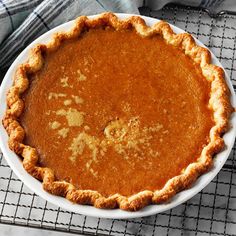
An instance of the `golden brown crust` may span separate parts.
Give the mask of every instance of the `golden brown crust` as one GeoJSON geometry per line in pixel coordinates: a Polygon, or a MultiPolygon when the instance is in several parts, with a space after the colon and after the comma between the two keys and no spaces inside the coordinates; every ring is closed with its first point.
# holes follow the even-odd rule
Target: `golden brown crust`
{"type": "Polygon", "coordinates": [[[120,21],[113,13],[104,13],[94,19],[90,19],[84,16],[78,18],[75,22],[75,26],[67,33],[58,33],[54,35],[52,40],[47,45],[38,45],[32,50],[27,62],[19,66],[16,72],[13,85],[8,92],[7,97],[7,102],[8,108],[3,120],[3,124],[9,136],[9,146],[12,150],[23,158],[23,165],[27,172],[36,178],[42,181],[44,189],[49,192],[56,195],[62,196],[75,203],[93,205],[99,208],[120,208],[124,210],[136,211],[150,204],[155,204],[167,201],[177,193],[182,190],[189,187],[196,179],[199,176],[211,168],[213,162],[212,157],[223,148],[224,142],[221,137],[223,133],[227,131],[229,117],[233,110],[229,100],[229,90],[225,82],[223,69],[214,65],[210,64],[211,58],[210,52],[206,49],[196,45],[194,39],[188,33],[175,34],[166,22],[161,21],[150,27],[147,26],[142,18],[135,16],[120,21]],[[110,26],[117,30],[134,28],[140,36],[145,37],[156,35],[161,35],[168,44],[178,47],[196,63],[200,65],[203,75],[211,84],[211,93],[209,102],[209,106],[213,111],[215,126],[210,129],[210,141],[208,145],[204,147],[200,156],[196,162],[191,164],[179,175],[169,180],[161,190],[153,191],[144,191],[129,197],[116,194],[106,198],[96,191],[86,190],[78,190],[70,183],[63,181],[56,181],[54,175],[53,170],[37,166],[38,160],[38,155],[36,149],[23,144],[25,132],[18,121],[19,116],[23,113],[24,105],[20,95],[29,87],[28,75],[37,71],[43,66],[43,53],[46,51],[52,51],[59,47],[62,41],[69,39],[78,37],[81,32],[87,28],[97,28],[95,27],[110,26]]]}

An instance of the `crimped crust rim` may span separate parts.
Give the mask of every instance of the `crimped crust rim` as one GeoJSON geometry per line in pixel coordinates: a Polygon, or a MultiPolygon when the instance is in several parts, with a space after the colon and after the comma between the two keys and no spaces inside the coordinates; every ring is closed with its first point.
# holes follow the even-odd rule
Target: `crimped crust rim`
{"type": "Polygon", "coordinates": [[[34,177],[42,181],[43,187],[46,191],[56,195],[62,196],[75,203],[92,205],[98,208],[118,208],[131,211],[136,211],[148,205],[166,202],[178,192],[189,187],[199,176],[209,170],[213,163],[213,155],[221,151],[224,146],[224,142],[221,136],[228,130],[228,120],[230,115],[233,111],[230,101],[230,93],[224,79],[224,72],[222,68],[211,64],[211,54],[207,49],[197,45],[191,35],[187,33],[175,34],[167,22],[161,21],[149,28],[140,16],[134,16],[121,20],[113,13],[104,13],[92,19],[82,16],[75,20],[75,25],[70,31],[63,33],[55,33],[51,41],[46,44],[39,44],[32,49],[28,61],[17,68],[13,85],[9,90],[7,96],[7,103],[8,107],[2,122],[9,136],[9,145],[10,149],[23,158],[23,165],[26,171],[34,177]],[[154,35],[161,35],[165,42],[179,48],[195,62],[199,65],[205,78],[211,83],[211,90],[209,102],[209,106],[213,111],[213,115],[215,124],[210,131],[210,142],[204,147],[200,156],[196,162],[189,164],[185,170],[179,175],[168,180],[165,185],[161,190],[153,191],[143,191],[128,197],[117,194],[107,197],[105,197],[97,191],[87,190],[78,190],[70,183],[63,181],[56,181],[53,171],[49,168],[37,166],[38,159],[39,157],[35,148],[23,144],[23,140],[26,132],[17,120],[24,110],[24,103],[20,96],[29,86],[29,81],[27,75],[34,73],[41,69],[44,61],[43,54],[46,51],[52,51],[58,48],[64,40],[70,39],[78,37],[84,28],[93,28],[101,26],[110,26],[117,30],[126,29],[133,27],[141,37],[148,37],[154,35]]]}

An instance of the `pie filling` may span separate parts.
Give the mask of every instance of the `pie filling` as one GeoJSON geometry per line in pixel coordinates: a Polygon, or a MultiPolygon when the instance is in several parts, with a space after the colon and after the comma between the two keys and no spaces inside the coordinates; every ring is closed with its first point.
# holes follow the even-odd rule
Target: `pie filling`
{"type": "Polygon", "coordinates": [[[179,49],[165,43],[161,36],[156,35],[151,37],[142,38],[133,30],[115,31],[111,28],[86,30],[79,38],[63,42],[58,50],[44,54],[45,62],[43,67],[29,78],[31,84],[29,88],[23,95],[25,106],[24,113],[20,116],[20,121],[26,132],[25,143],[36,148],[39,154],[39,166],[52,168],[58,180],[65,180],[80,189],[96,190],[105,196],[109,196],[118,193],[128,197],[143,190],[155,191],[162,188],[169,179],[182,173],[189,164],[197,161],[203,148],[209,141],[209,131],[214,124],[211,111],[208,107],[210,84],[203,76],[199,66],[179,49]]]}

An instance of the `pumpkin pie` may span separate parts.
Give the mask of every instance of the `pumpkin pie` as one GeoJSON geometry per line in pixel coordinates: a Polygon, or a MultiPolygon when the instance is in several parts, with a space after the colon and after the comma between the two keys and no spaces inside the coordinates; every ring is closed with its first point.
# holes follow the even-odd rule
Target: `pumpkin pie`
{"type": "Polygon", "coordinates": [[[213,163],[213,156],[224,147],[222,136],[227,130],[229,116],[233,112],[229,99],[230,93],[224,79],[223,69],[211,64],[211,56],[208,50],[197,45],[192,37],[188,33],[175,34],[167,22],[161,21],[151,27],[147,26],[141,17],[135,16],[121,20],[113,13],[105,13],[95,18],[79,17],[75,22],[74,27],[67,32],[57,32],[49,43],[37,45],[32,49],[27,61],[17,68],[14,78],[14,83],[7,95],[7,111],[2,122],[9,136],[9,147],[22,158],[23,166],[27,172],[42,182],[43,188],[50,193],[64,197],[75,203],[93,205],[99,208],[120,208],[125,210],[136,211],[150,204],[158,204],[169,200],[178,192],[191,186],[198,176],[209,170],[213,163]]]}

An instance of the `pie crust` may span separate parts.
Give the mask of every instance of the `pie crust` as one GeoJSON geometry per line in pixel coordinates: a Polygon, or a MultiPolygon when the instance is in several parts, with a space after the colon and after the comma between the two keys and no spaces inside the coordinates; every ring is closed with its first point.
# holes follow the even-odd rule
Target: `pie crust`
{"type": "Polygon", "coordinates": [[[118,208],[131,211],[136,211],[150,204],[159,204],[168,200],[180,191],[189,187],[199,176],[207,171],[212,167],[214,155],[222,150],[224,143],[222,136],[227,130],[229,117],[233,110],[229,100],[230,93],[224,79],[224,72],[222,68],[211,64],[211,54],[207,49],[197,46],[192,36],[186,33],[178,34],[174,33],[168,23],[161,21],[149,28],[141,17],[135,16],[122,20],[118,19],[113,13],[104,13],[95,18],[90,19],[85,16],[79,17],[75,22],[75,26],[69,31],[65,33],[58,33],[54,34],[53,39],[46,45],[38,45],[32,49],[28,61],[17,68],[13,85],[9,90],[7,94],[7,110],[3,120],[3,124],[9,136],[9,148],[22,157],[25,170],[34,177],[41,181],[45,190],[56,195],[62,196],[75,203],[92,205],[98,208],[118,208]],[[191,164],[179,175],[169,180],[161,190],[153,191],[143,191],[129,197],[116,194],[106,197],[96,191],[88,190],[79,190],[71,184],[65,181],[56,181],[52,169],[38,166],[38,155],[36,149],[24,144],[23,141],[25,135],[25,131],[19,122],[19,118],[24,110],[24,103],[20,96],[26,91],[29,85],[28,75],[39,71],[43,65],[44,60],[42,55],[46,51],[52,51],[60,47],[61,42],[70,39],[78,37],[84,29],[100,27],[102,26],[109,26],[117,30],[128,29],[133,27],[141,37],[149,37],[155,35],[160,35],[166,43],[179,48],[195,62],[200,66],[203,75],[211,84],[211,89],[209,102],[209,106],[212,110],[215,124],[211,129],[209,135],[210,141],[203,149],[200,156],[197,161],[191,164]]]}

